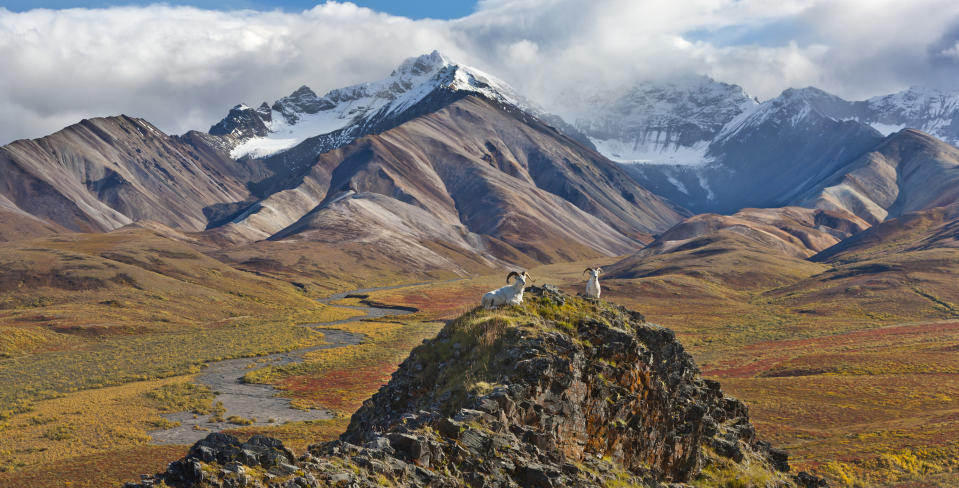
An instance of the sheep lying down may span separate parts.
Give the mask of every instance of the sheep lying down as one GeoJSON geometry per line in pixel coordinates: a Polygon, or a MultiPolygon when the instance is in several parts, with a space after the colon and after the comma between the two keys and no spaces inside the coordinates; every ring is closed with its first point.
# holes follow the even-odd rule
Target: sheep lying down
{"type": "Polygon", "coordinates": [[[523,298],[524,288],[528,282],[534,281],[525,271],[518,273],[514,271],[509,273],[506,278],[507,286],[491,291],[485,294],[482,299],[482,305],[486,308],[492,308],[506,305],[522,303],[523,298]],[[510,279],[515,277],[514,283],[510,284],[510,279]]]}

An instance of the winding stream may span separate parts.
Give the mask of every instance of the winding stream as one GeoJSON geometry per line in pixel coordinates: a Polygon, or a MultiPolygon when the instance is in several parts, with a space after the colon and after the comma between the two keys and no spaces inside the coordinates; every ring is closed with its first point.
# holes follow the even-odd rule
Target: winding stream
{"type": "MultiPolygon", "coordinates": [[[[321,329],[328,344],[258,357],[232,359],[209,363],[196,378],[196,382],[207,386],[216,393],[214,402],[221,402],[226,411],[221,417],[237,416],[256,421],[252,425],[277,425],[287,422],[334,418],[330,411],[319,409],[302,410],[292,408],[288,399],[275,396],[278,390],[269,385],[243,383],[241,379],[250,369],[284,365],[302,361],[305,353],[316,350],[349,346],[360,344],[366,336],[326,327],[388,316],[406,315],[415,312],[415,308],[372,305],[334,305],[330,303],[346,298],[365,298],[368,292],[416,286],[424,283],[417,283],[383,287],[360,289],[335,294],[317,301],[330,306],[363,311],[365,315],[327,322],[304,324],[305,327],[321,329]]],[[[205,437],[209,433],[239,427],[228,422],[211,422],[211,414],[195,415],[191,412],[160,414],[168,420],[181,423],[176,427],[149,432],[153,444],[191,444],[205,437]]]]}

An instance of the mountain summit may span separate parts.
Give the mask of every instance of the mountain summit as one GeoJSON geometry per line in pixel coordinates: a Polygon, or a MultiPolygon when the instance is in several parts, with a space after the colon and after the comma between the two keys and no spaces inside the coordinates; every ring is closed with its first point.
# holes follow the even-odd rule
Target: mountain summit
{"type": "Polygon", "coordinates": [[[255,109],[242,104],[234,107],[226,117],[211,128],[209,134],[222,137],[233,158],[249,157],[260,158],[282,152],[311,137],[335,133],[318,152],[324,152],[350,142],[360,136],[384,130],[410,118],[412,109],[418,104],[433,97],[447,96],[455,92],[479,94],[491,100],[523,108],[529,104],[505,83],[477,69],[456,63],[437,51],[432,53],[407,59],[386,78],[376,82],[358,84],[333,90],[320,97],[307,86],[301,87],[288,96],[275,101],[271,106],[265,102],[255,109]]]}

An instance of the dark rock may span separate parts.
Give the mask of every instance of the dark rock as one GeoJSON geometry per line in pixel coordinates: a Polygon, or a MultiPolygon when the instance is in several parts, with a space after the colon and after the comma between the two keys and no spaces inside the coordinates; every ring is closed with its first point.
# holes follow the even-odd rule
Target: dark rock
{"type": "Polygon", "coordinates": [[[763,441],[755,442],[757,451],[765,454],[765,456],[776,470],[784,472],[788,472],[790,469],[788,462],[788,454],[783,450],[772,447],[769,443],[763,441]]]}
{"type": "Polygon", "coordinates": [[[797,486],[804,488],[828,488],[829,486],[828,482],[824,479],[803,471],[792,477],[797,486]]]}
{"type": "Polygon", "coordinates": [[[550,469],[546,466],[539,464],[531,464],[517,468],[518,478],[523,486],[542,488],[551,488],[555,486],[552,480],[556,478],[559,473],[550,469]]]}
{"type": "Polygon", "coordinates": [[[724,439],[718,438],[713,438],[711,441],[711,445],[716,452],[720,455],[731,459],[737,462],[741,462],[744,457],[743,453],[738,444],[738,443],[724,439]]]}

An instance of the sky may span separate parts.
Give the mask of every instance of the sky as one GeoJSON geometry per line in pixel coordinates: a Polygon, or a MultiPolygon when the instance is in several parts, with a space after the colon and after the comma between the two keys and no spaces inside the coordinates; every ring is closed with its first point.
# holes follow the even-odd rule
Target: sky
{"type": "MultiPolygon", "coordinates": [[[[0,0],[0,6],[12,12],[21,12],[39,8],[48,9],[91,8],[102,8],[122,6],[145,6],[157,3],[162,3],[175,6],[190,6],[204,9],[223,10],[253,9],[262,11],[279,10],[289,12],[301,12],[312,8],[318,4],[317,0],[168,0],[161,2],[155,2],[139,0],[0,0]]],[[[353,4],[394,15],[407,17],[413,19],[453,19],[467,16],[475,10],[476,0],[354,0],[353,4]]]]}
{"type": "Polygon", "coordinates": [[[740,85],[751,95],[766,100],[791,87],[816,86],[851,100],[895,92],[916,84],[959,90],[959,2],[952,0],[492,0],[458,2],[389,0],[315,3],[304,0],[246,0],[226,2],[219,0],[178,0],[163,4],[110,0],[28,2],[0,0],[0,145],[19,138],[40,137],[88,117],[124,114],[146,118],[167,133],[178,134],[193,129],[206,130],[238,102],[254,105],[279,98],[306,84],[318,92],[383,78],[405,58],[439,50],[451,58],[493,74],[547,109],[570,96],[589,96],[607,87],[624,87],[642,81],[659,82],[696,74],[740,85]]]}

